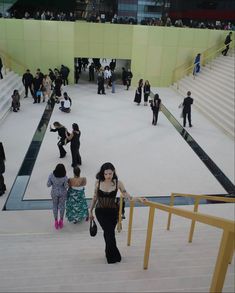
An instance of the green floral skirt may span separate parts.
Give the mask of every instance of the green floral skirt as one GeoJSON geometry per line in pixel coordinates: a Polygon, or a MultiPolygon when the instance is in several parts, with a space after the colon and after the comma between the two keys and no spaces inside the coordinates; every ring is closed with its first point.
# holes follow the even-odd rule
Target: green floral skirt
{"type": "Polygon", "coordinates": [[[80,222],[88,217],[88,206],[85,197],[85,188],[84,188],[77,190],[70,187],[68,191],[66,205],[66,216],[69,222],[80,222]]]}

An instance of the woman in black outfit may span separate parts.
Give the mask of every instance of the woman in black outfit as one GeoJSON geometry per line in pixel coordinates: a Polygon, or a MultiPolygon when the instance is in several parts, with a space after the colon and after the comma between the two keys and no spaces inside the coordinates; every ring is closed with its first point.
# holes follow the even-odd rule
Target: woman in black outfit
{"type": "Polygon", "coordinates": [[[4,150],[2,142],[0,142],[0,196],[1,196],[5,193],[6,189],[6,186],[4,182],[4,179],[3,175],[5,171],[5,161],[6,159],[4,150]]]}
{"type": "Polygon", "coordinates": [[[147,106],[148,98],[150,94],[150,87],[151,87],[148,80],[146,80],[143,88],[144,96],[144,105],[147,106]]]}
{"type": "Polygon", "coordinates": [[[66,152],[64,148],[63,147],[66,143],[66,137],[67,129],[62,125],[58,122],[54,122],[53,124],[55,128],[53,129],[50,125],[50,131],[53,132],[58,132],[59,138],[59,143],[58,141],[57,145],[59,149],[60,154],[60,158],[62,158],[66,156],[66,152]]]}
{"type": "Polygon", "coordinates": [[[72,167],[77,167],[77,166],[82,164],[81,159],[80,152],[79,154],[80,142],[80,138],[81,132],[79,129],[79,128],[78,124],[74,123],[72,125],[72,132],[70,135],[66,135],[67,139],[71,142],[70,146],[72,158],[72,167]]]}
{"type": "Polygon", "coordinates": [[[152,125],[157,125],[158,115],[161,104],[161,99],[160,99],[158,94],[155,94],[154,99],[150,101],[150,105],[153,113],[153,116],[152,125]]]}
{"type": "Polygon", "coordinates": [[[115,232],[115,228],[118,220],[118,211],[116,201],[116,197],[118,189],[121,191],[124,196],[130,199],[130,196],[127,192],[122,182],[118,180],[113,164],[108,162],[103,164],[100,170],[96,176],[97,182],[96,180],[94,196],[91,204],[90,211],[90,220],[94,218],[93,215],[93,210],[95,206],[95,213],[98,221],[104,232],[105,248],[105,252],[108,264],[122,261],[121,260],[121,256],[116,244],[115,232]]]}
{"type": "Polygon", "coordinates": [[[140,105],[142,96],[142,95],[143,79],[140,79],[138,85],[137,89],[136,89],[134,101],[135,103],[136,101],[137,105],[140,105]]]}

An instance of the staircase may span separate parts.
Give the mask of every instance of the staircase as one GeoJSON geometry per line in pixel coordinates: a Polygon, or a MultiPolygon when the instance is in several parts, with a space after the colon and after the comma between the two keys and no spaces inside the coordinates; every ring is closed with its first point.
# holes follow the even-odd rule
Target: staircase
{"type": "MultiPolygon", "coordinates": [[[[148,270],[143,270],[143,260],[148,218],[148,208],[135,208],[135,215],[133,223],[132,242],[130,247],[126,246],[127,234],[127,219],[123,223],[123,231],[117,234],[117,243],[122,255],[122,262],[115,264],[107,264],[104,255],[104,243],[102,230],[98,226],[98,234],[93,239],[88,235],[88,222],[74,225],[66,222],[63,230],[57,231],[53,229],[52,211],[40,211],[2,212],[0,224],[0,292],[209,292],[210,285],[218,252],[222,231],[212,227],[197,223],[193,242],[189,244],[187,240],[190,225],[190,221],[176,216],[172,218],[172,227],[170,231],[166,231],[167,213],[158,210],[155,215],[155,222],[148,270]]],[[[229,218],[234,218],[234,205],[228,204],[213,204],[200,206],[200,211],[220,216],[224,214],[229,218]]],[[[229,266],[225,280],[223,292],[234,292],[234,258],[233,263],[229,266]]],[[[192,206],[187,206],[186,209],[193,210],[192,206]]]]}
{"type": "Polygon", "coordinates": [[[192,75],[187,76],[178,82],[178,90],[176,83],[172,86],[181,94],[185,96],[188,90],[190,90],[194,99],[194,105],[205,115],[226,133],[234,138],[235,129],[234,128],[235,123],[234,108],[235,104],[234,100],[235,90],[234,92],[235,69],[235,55],[230,56],[220,56],[204,67],[201,67],[201,71],[194,79],[192,75]]]}
{"type": "Polygon", "coordinates": [[[0,79],[0,122],[10,110],[11,108],[11,104],[12,100],[11,97],[15,89],[18,89],[20,96],[23,92],[24,88],[22,82],[22,78],[17,74],[12,71],[7,71],[9,70],[3,68],[2,72],[3,74],[3,79],[0,79]]]}

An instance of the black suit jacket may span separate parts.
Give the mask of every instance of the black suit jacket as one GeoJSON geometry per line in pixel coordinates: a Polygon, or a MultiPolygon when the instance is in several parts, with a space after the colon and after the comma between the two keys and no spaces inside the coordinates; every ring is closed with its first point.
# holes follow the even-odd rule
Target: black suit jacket
{"type": "Polygon", "coordinates": [[[193,99],[191,97],[187,97],[184,99],[183,106],[184,107],[183,110],[185,112],[190,112],[191,110],[191,106],[193,103],[193,99]]]}

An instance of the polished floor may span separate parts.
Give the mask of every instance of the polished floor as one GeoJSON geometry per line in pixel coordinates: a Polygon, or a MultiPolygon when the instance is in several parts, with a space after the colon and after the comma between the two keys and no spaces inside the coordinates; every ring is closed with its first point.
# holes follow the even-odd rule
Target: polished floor
{"type": "MultiPolygon", "coordinates": [[[[95,84],[81,84],[64,87],[63,91],[67,91],[73,102],[71,114],[61,113],[57,104],[54,109],[47,128],[30,178],[24,193],[24,199],[38,200],[43,199],[50,199],[50,191],[46,186],[48,175],[53,170],[57,163],[65,163],[68,177],[72,176],[71,159],[69,145],[66,146],[67,154],[65,158],[60,159],[57,147],[57,134],[49,131],[49,127],[54,121],[58,121],[71,130],[71,125],[75,122],[79,124],[82,133],[81,137],[82,175],[87,177],[87,183],[86,194],[87,198],[92,198],[96,174],[103,163],[109,161],[115,165],[119,178],[124,184],[129,193],[134,196],[169,196],[171,192],[199,194],[227,194],[226,190],[187,143],[164,114],[160,113],[157,127],[151,124],[152,115],[150,107],[142,104],[138,107],[133,101],[135,90],[134,86],[127,92],[121,84],[116,87],[116,93],[112,94],[110,89],[106,89],[106,95],[97,95],[97,89],[95,84]]],[[[46,103],[34,104],[31,97],[21,101],[21,109],[18,113],[10,112],[0,126],[0,139],[4,145],[7,159],[5,178],[8,192],[0,198],[2,208],[5,202],[20,168],[45,109],[46,103]]],[[[192,128],[185,127],[187,131],[234,185],[234,140],[226,135],[193,107],[192,112],[192,128]]],[[[158,92],[165,106],[178,121],[182,123],[178,106],[182,101],[183,97],[168,88],[152,89],[154,93],[158,92]]]]}

